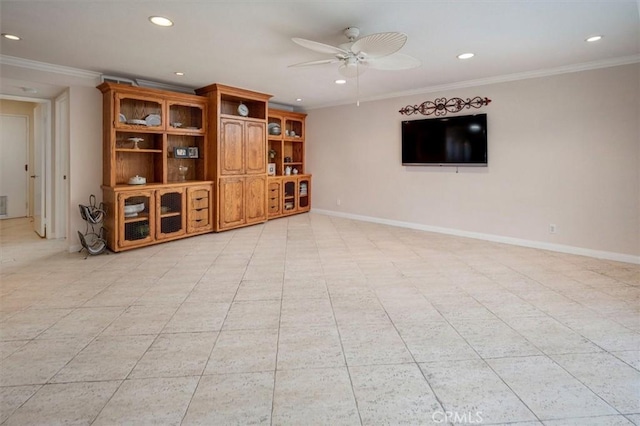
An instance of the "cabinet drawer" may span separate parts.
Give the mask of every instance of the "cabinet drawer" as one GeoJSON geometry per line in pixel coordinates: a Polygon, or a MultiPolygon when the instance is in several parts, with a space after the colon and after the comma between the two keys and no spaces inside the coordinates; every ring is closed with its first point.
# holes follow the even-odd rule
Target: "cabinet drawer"
{"type": "Polygon", "coordinates": [[[203,192],[205,192],[205,196],[196,198],[195,197],[191,198],[189,207],[192,209],[199,209],[208,208],[209,206],[209,199],[207,195],[206,197],[206,191],[203,192]]]}
{"type": "Polygon", "coordinates": [[[189,213],[189,221],[206,219],[208,220],[209,216],[209,209],[205,208],[201,209],[191,209],[189,213]]]}
{"type": "Polygon", "coordinates": [[[189,228],[193,233],[193,230],[197,230],[201,228],[209,227],[209,222],[207,217],[206,219],[194,220],[189,221],[189,228]]]}
{"type": "Polygon", "coordinates": [[[209,191],[205,189],[198,189],[190,192],[190,196],[194,199],[199,199],[208,198],[209,196],[209,191]]]}

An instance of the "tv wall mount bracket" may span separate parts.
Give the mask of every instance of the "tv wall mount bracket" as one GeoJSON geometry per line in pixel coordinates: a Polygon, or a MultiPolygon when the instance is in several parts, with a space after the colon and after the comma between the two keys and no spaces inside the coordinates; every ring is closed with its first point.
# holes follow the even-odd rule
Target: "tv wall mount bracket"
{"type": "Polygon", "coordinates": [[[411,115],[419,113],[423,115],[428,115],[443,116],[449,113],[457,113],[464,109],[476,108],[477,109],[487,105],[492,101],[486,97],[475,96],[477,97],[464,99],[456,97],[447,100],[446,98],[437,98],[433,101],[426,101],[419,105],[408,105],[399,110],[400,114],[405,115],[411,115]]]}

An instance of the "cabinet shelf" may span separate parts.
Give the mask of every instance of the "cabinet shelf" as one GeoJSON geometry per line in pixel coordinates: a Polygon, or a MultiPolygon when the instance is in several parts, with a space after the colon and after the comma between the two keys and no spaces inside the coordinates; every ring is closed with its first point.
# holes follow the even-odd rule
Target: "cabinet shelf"
{"type": "Polygon", "coordinates": [[[115,130],[120,131],[138,133],[162,133],[163,129],[161,126],[156,126],[134,125],[130,125],[119,123],[115,126],[115,130]]]}
{"type": "Polygon", "coordinates": [[[124,219],[124,223],[131,223],[144,221],[148,221],[149,219],[149,215],[145,213],[141,213],[136,216],[132,217],[125,217],[124,219]]]}
{"type": "Polygon", "coordinates": [[[159,216],[162,218],[174,217],[179,216],[183,213],[179,212],[170,212],[162,214],[159,216]]]}
{"type": "Polygon", "coordinates": [[[117,152],[138,153],[160,153],[160,154],[164,151],[160,149],[144,149],[124,148],[116,148],[115,151],[117,152]]]}
{"type": "Polygon", "coordinates": [[[168,134],[177,135],[191,136],[194,135],[204,135],[204,130],[202,129],[192,129],[174,128],[170,127],[167,131],[168,134]]]}

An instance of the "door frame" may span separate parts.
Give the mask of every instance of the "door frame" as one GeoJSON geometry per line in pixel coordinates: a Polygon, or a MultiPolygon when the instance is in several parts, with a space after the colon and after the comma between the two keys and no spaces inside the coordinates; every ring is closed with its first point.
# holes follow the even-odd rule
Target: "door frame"
{"type": "MultiPolygon", "coordinates": [[[[51,100],[47,99],[0,94],[0,99],[34,103],[42,104],[46,125],[42,130],[43,134],[44,151],[44,171],[41,171],[45,181],[45,192],[44,221],[46,229],[46,239],[57,238],[57,236],[50,232],[52,220],[54,218],[53,205],[53,176],[52,172],[53,168],[52,143],[52,123],[51,119],[52,113],[52,105],[51,100]]],[[[27,197],[29,205],[33,205],[33,199],[31,199],[31,194],[27,193],[27,197]]],[[[31,164],[29,159],[30,172],[36,172],[31,164]]],[[[34,126],[39,124],[34,122],[34,126]]]]}
{"type": "Polygon", "coordinates": [[[69,202],[69,161],[70,139],[70,101],[69,90],[67,89],[55,98],[55,122],[54,126],[55,136],[55,149],[56,155],[51,161],[51,166],[52,172],[51,177],[56,197],[55,206],[52,207],[54,218],[51,223],[53,227],[53,232],[57,238],[66,238],[69,225],[69,214],[68,210],[69,202]]]}

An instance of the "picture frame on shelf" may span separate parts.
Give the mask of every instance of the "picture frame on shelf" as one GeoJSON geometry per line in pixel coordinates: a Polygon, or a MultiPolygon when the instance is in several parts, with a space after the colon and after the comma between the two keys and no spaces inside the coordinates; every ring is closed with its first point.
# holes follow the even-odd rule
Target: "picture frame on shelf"
{"type": "Polygon", "coordinates": [[[189,158],[189,152],[187,147],[175,147],[174,150],[174,158],[189,158]]]}
{"type": "Polygon", "coordinates": [[[194,159],[198,159],[199,157],[199,148],[197,147],[188,147],[188,158],[194,159]]]}
{"type": "Polygon", "coordinates": [[[268,165],[267,174],[270,176],[275,176],[276,174],[276,164],[274,163],[268,163],[268,165]]]}

